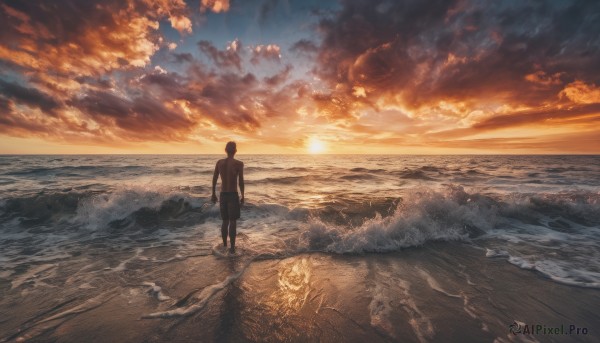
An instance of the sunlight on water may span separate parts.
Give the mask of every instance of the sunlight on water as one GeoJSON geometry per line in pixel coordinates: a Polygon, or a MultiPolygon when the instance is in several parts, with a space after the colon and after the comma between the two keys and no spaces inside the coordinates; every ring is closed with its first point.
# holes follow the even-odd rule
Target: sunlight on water
{"type": "Polygon", "coordinates": [[[306,258],[302,258],[285,264],[280,268],[278,275],[278,291],[273,295],[273,299],[278,309],[282,306],[286,312],[296,312],[303,306],[311,290],[310,285],[311,271],[311,267],[306,258]]]}

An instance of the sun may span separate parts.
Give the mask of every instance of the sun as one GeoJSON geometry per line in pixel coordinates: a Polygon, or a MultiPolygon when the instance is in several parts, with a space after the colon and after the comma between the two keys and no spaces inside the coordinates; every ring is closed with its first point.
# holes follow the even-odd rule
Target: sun
{"type": "Polygon", "coordinates": [[[325,144],[320,140],[316,138],[312,137],[309,141],[308,144],[308,150],[311,154],[315,154],[322,153],[325,149],[325,144]]]}

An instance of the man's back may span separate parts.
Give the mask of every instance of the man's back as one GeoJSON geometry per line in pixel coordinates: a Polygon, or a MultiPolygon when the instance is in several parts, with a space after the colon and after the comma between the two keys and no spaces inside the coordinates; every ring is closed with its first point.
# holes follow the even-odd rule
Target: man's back
{"type": "Polygon", "coordinates": [[[237,160],[232,157],[227,157],[229,158],[222,159],[217,162],[216,168],[221,179],[221,192],[237,192],[237,184],[238,178],[243,171],[243,162],[237,160]]]}
{"type": "Polygon", "coordinates": [[[227,143],[225,150],[228,156],[226,159],[222,159],[217,162],[213,176],[212,185],[212,202],[219,200],[220,210],[221,217],[223,221],[221,228],[221,232],[224,246],[227,247],[227,237],[229,233],[231,245],[230,252],[235,252],[236,222],[240,217],[240,207],[244,200],[244,190],[243,163],[233,158],[237,150],[235,142],[232,141],[227,143]],[[220,175],[221,181],[221,190],[220,197],[218,200],[215,191],[216,185],[220,175]],[[237,183],[238,179],[241,193],[241,198],[239,198],[237,190],[237,183]]]}

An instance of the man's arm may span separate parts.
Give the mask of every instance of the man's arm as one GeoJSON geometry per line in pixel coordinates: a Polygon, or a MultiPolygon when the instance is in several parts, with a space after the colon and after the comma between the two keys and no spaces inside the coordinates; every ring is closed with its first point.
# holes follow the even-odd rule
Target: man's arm
{"type": "Polygon", "coordinates": [[[215,192],[216,190],[216,185],[218,180],[219,174],[218,168],[219,162],[216,163],[218,164],[216,164],[213,176],[212,185],[212,192],[211,201],[213,202],[217,202],[217,200],[218,200],[215,192]]]}
{"type": "Polygon", "coordinates": [[[243,170],[243,166],[244,168],[243,162],[240,162],[239,181],[239,186],[241,194],[241,196],[240,203],[243,204],[244,202],[244,185],[243,170]]]}

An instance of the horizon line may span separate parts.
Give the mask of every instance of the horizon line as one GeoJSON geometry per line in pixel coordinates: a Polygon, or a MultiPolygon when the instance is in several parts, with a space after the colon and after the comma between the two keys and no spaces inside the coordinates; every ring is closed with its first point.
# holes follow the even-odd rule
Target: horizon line
{"type": "MultiPolygon", "coordinates": [[[[600,156],[600,153],[455,153],[433,154],[421,153],[407,153],[403,154],[395,153],[318,153],[314,154],[308,153],[263,153],[235,154],[238,156],[242,155],[247,156],[332,156],[342,155],[349,156],[380,156],[384,155],[401,156],[600,156]]],[[[227,154],[221,153],[134,153],[48,153],[0,153],[0,157],[3,156],[104,156],[108,155],[127,156],[136,156],[143,155],[154,156],[158,155],[171,156],[183,156],[206,155],[222,156],[227,154]]]]}

